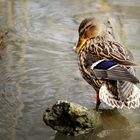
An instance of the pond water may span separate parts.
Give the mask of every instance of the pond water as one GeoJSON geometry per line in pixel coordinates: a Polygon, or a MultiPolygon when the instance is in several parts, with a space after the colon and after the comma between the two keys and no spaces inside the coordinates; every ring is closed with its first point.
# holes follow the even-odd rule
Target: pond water
{"type": "MultiPolygon", "coordinates": [[[[140,0],[117,0],[66,0],[0,0],[0,28],[9,31],[8,35],[8,39],[6,43],[6,48],[0,51],[1,58],[0,63],[0,139],[3,140],[78,140],[90,140],[94,139],[99,140],[101,139],[114,140],[122,139],[139,140],[140,136],[140,109],[132,110],[120,110],[112,114],[109,113],[103,114],[103,120],[104,122],[103,129],[97,133],[92,132],[84,136],[74,137],[65,136],[56,132],[49,127],[45,125],[42,119],[42,115],[46,108],[50,106],[60,99],[76,102],[89,108],[95,108],[95,92],[82,78],[79,71],[77,63],[77,57],[72,47],[76,44],[78,37],[77,29],[82,19],[93,16],[104,17],[110,16],[116,23],[116,30],[118,33],[118,39],[130,48],[134,55],[137,64],[140,65],[140,50],[139,46],[140,26],[140,0]]],[[[137,77],[140,78],[140,67],[137,67],[137,77]]]]}

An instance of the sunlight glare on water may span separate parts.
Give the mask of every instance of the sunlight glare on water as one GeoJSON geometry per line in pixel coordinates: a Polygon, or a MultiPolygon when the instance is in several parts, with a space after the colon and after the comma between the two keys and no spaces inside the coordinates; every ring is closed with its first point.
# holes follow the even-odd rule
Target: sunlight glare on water
{"type": "MultiPolygon", "coordinates": [[[[114,21],[118,39],[130,48],[134,55],[137,64],[140,65],[139,47],[140,25],[140,2],[137,0],[132,1],[128,0],[123,1],[119,0],[86,0],[82,1],[78,0],[50,0],[52,1],[46,0],[7,0],[9,1],[0,0],[0,29],[4,30],[8,30],[8,39],[6,43],[6,48],[0,51],[1,58],[0,61],[0,114],[0,139],[5,140],[55,140],[73,140],[108,139],[112,140],[125,139],[138,140],[140,136],[140,117],[139,119],[140,110],[121,110],[112,114],[103,114],[103,130],[96,134],[92,133],[83,136],[75,137],[70,137],[57,133],[43,123],[42,115],[46,108],[53,104],[60,99],[76,102],[89,108],[95,108],[95,92],[82,78],[79,71],[77,63],[77,57],[73,49],[78,39],[78,27],[82,19],[93,16],[104,17],[111,17],[114,21]]],[[[137,75],[139,79],[140,69],[137,66],[137,75]]]]}

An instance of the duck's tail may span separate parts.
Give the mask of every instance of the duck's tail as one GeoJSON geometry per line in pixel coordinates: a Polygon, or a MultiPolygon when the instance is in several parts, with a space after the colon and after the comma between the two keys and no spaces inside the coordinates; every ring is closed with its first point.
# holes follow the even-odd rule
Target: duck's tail
{"type": "Polygon", "coordinates": [[[133,108],[134,109],[139,107],[140,105],[140,89],[134,84],[133,84],[131,92],[128,95],[130,96],[125,96],[125,98],[122,98],[122,94],[119,98],[119,96],[117,97],[110,92],[112,91],[109,91],[107,85],[105,84],[103,84],[100,89],[99,92],[99,96],[101,101],[102,101],[108,105],[114,108],[116,107],[117,108],[123,109],[121,108],[125,107],[129,109],[133,108]]]}

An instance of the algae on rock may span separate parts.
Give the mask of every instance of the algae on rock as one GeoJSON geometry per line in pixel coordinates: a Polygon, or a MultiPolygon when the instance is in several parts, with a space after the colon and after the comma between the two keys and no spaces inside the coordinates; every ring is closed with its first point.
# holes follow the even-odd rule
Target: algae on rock
{"type": "Polygon", "coordinates": [[[55,130],[56,130],[59,132],[63,133],[67,135],[74,135],[84,134],[94,129],[95,129],[102,125],[101,124],[100,114],[97,112],[96,111],[87,109],[87,108],[75,103],[73,103],[66,101],[58,101],[57,103],[52,106],[52,108],[48,108],[44,114],[43,117],[44,122],[49,126],[55,130]]]}

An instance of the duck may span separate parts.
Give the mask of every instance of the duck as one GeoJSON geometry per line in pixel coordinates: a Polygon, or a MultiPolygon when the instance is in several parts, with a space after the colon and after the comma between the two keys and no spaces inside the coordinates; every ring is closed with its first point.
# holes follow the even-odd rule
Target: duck
{"type": "Polygon", "coordinates": [[[75,48],[75,52],[77,53],[78,59],[78,63],[79,69],[84,79],[90,85],[91,85],[96,92],[96,110],[98,110],[100,105],[102,102],[113,108],[121,109],[123,108],[134,109],[140,107],[140,90],[137,86],[138,83],[140,83],[139,79],[136,76],[135,71],[136,65],[134,61],[134,58],[130,50],[121,43],[115,39],[113,28],[110,23],[110,21],[106,24],[102,22],[98,19],[93,17],[94,18],[87,18],[83,20],[80,24],[78,31],[79,37],[77,44],[75,48]]]}

